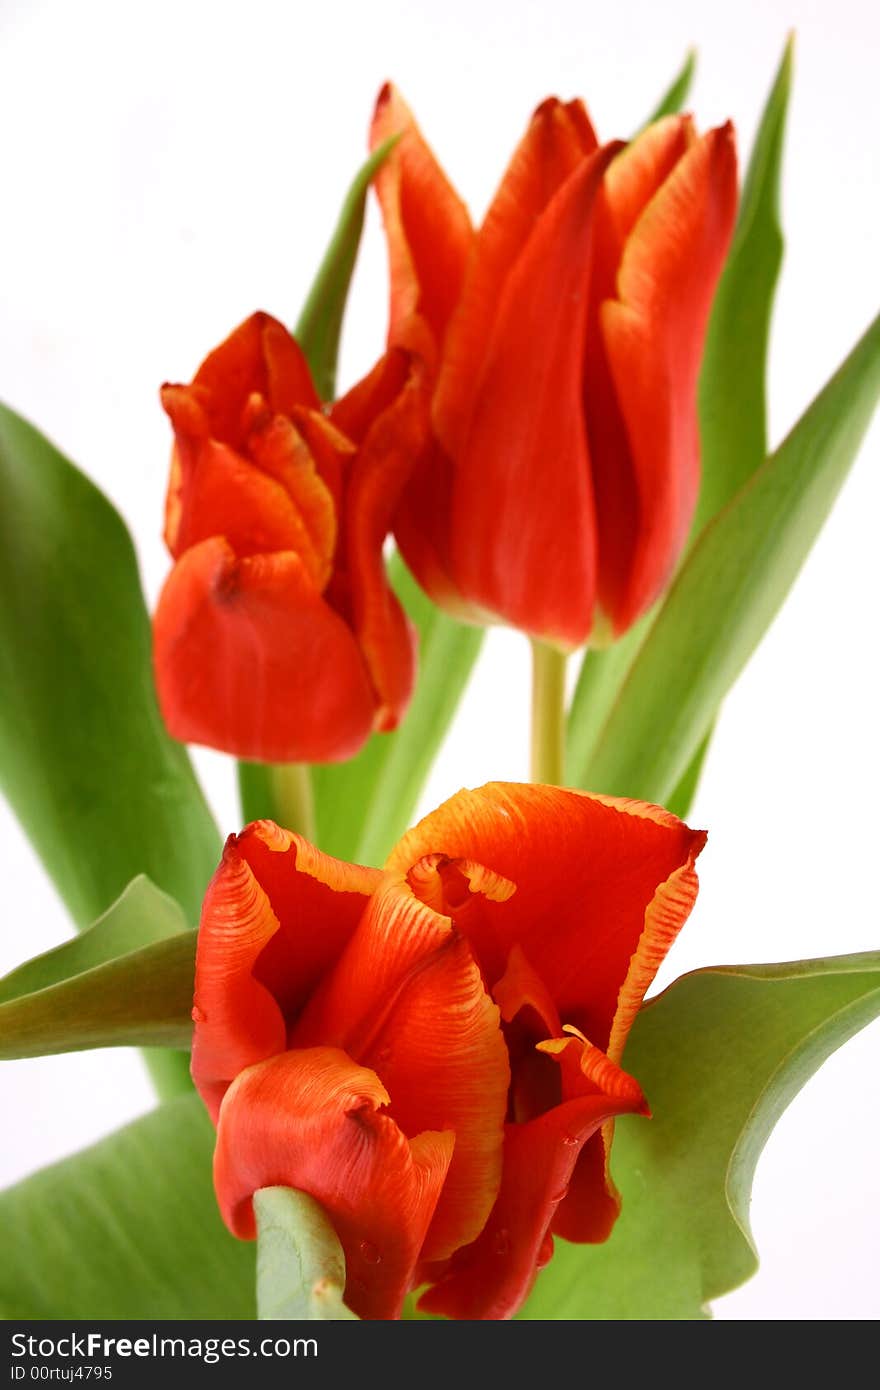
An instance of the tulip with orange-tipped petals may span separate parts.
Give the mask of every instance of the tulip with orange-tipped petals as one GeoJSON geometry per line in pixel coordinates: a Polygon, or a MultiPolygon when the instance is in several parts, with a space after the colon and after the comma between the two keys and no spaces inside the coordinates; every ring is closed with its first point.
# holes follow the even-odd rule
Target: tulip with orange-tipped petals
{"type": "Polygon", "coordinates": [[[244,322],[206,359],[190,385],[165,385],[161,396],[176,435],[164,533],[175,564],[161,594],[154,620],[154,663],[161,709],[170,731],[178,738],[263,762],[335,761],[354,755],[372,731],[395,728],[408,702],[414,679],[414,634],[387,580],[382,549],[398,499],[424,435],[423,410],[407,382],[411,374],[403,354],[393,352],[328,415],[323,411],[301,350],[283,324],[260,312],[244,322]]]}
{"type": "Polygon", "coordinates": [[[322,1204],[342,1243],[347,1262],[346,1302],[361,1318],[397,1318],[408,1291],[426,1284],[422,1307],[455,1318],[508,1318],[522,1305],[558,1234],[574,1241],[602,1241],[611,1231],[620,1203],[607,1171],[614,1116],[649,1111],[640,1085],[621,1068],[625,1040],[645,993],[692,905],[698,888],[694,864],[706,838],[655,806],[541,786],[494,784],[455,796],[401,839],[382,872],[340,863],[266,820],[231,838],[204,902],[197,951],[192,1076],[218,1127],[214,1180],[223,1217],[238,1237],[254,1236],[253,1193],[279,1184],[306,1192],[322,1204]]]}
{"type": "Polygon", "coordinates": [[[435,601],[474,622],[502,621],[563,649],[577,648],[592,636],[619,635],[649,608],[671,578],[692,521],[700,477],[696,392],[701,353],[712,298],[732,234],[737,201],[735,144],[730,124],[698,137],[690,117],[670,115],[627,144],[600,145],[582,102],[548,99],[539,106],[476,233],[397,90],[387,86],[380,95],[372,128],[373,145],[403,132],[375,181],[384,216],[391,274],[390,344],[421,354],[432,379],[432,435],[401,501],[395,535],[412,572],[435,601]]]}

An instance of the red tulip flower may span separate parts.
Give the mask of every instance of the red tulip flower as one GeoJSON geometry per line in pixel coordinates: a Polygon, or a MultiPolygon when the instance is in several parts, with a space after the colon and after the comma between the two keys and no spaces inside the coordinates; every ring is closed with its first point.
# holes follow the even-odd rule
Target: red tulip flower
{"type": "Polygon", "coordinates": [[[397,1318],[408,1290],[427,1284],[422,1307],[454,1318],[507,1318],[519,1309],[558,1235],[579,1242],[604,1240],[620,1205],[607,1171],[614,1116],[648,1111],[639,1083],[620,1068],[624,1043],[645,992],[692,906],[698,886],[693,864],[706,838],[655,806],[547,787],[497,784],[455,796],[402,839],[382,872],[337,862],[270,822],[257,822],[229,841],[204,903],[197,952],[192,1075],[218,1126],[214,1180],[223,1217],[236,1236],[254,1237],[253,1193],[274,1184],[305,1191],[323,1205],[344,1247],[347,1265],[346,1302],[361,1318],[397,1318]]]}
{"type": "Polygon", "coordinates": [[[329,761],[353,756],[372,730],[393,729],[406,707],[413,683],[415,638],[386,580],[382,549],[396,501],[422,436],[404,357],[393,352],[327,416],[323,411],[302,352],[282,324],[260,312],[247,320],[203,363],[191,385],[165,385],[161,398],[174,427],[175,443],[166,513],[166,541],[176,563],[161,595],[154,621],[154,662],[162,714],[173,736],[265,762],[329,761]]]}
{"type": "Polygon", "coordinates": [[[697,379],[709,308],[731,236],[737,201],[734,137],[730,124],[698,137],[688,117],[671,116],[654,124],[628,146],[600,145],[582,103],[548,100],[538,107],[478,232],[472,234],[466,214],[397,92],[387,87],[380,96],[373,125],[372,144],[404,132],[375,180],[385,220],[391,271],[390,343],[423,355],[435,385],[431,409],[433,436],[405,494],[395,527],[401,550],[420,583],[437,602],[474,621],[503,621],[565,649],[582,645],[598,623],[619,635],[651,605],[671,576],[689,530],[699,486],[697,379]]]}

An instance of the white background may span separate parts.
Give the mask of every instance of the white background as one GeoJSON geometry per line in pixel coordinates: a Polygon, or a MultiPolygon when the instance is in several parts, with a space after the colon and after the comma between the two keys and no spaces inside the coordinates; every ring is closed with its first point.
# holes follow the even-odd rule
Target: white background
{"type": "MultiPolygon", "coordinates": [[[[772,343],[771,428],[777,442],[849,349],[878,308],[878,13],[866,0],[740,0],[736,7],[697,0],[542,0],[401,0],[223,3],[0,0],[0,397],[35,421],[111,495],[134,531],[151,602],[168,565],[159,539],[170,432],[155,395],[162,379],[188,380],[204,353],[256,307],[293,321],[334,220],[344,186],[362,157],[372,100],[386,76],[399,82],[452,178],[479,215],[533,106],[547,94],[585,95],[603,138],[628,134],[649,110],[693,42],[701,56],[691,104],[702,126],[733,116],[746,151],[789,28],[799,31],[783,198],[788,247],[772,343]]],[[[728,701],[691,821],[710,827],[699,904],[662,979],[703,964],[822,955],[877,947],[877,568],[880,491],[876,427],[785,610],[728,701]]],[[[834,1056],[780,1122],[757,1172],[752,1217],[763,1268],[749,1285],[716,1304],[716,1316],[741,1319],[875,1318],[878,1313],[878,1033],[876,1024],[834,1056]]],[[[134,1053],[108,1052],[5,1065],[0,1076],[4,1137],[0,1178],[9,1182],[148,1109],[152,1096],[134,1053]]],[[[494,632],[430,785],[423,810],[464,784],[526,776],[527,656],[517,634],[494,632]]],[[[9,813],[3,808],[2,971],[67,934],[65,914],[9,813]]],[[[348,385],[379,354],[386,316],[383,248],[373,208],[347,326],[341,385],[348,385]]],[[[197,756],[224,830],[238,827],[231,765],[217,754],[197,756]]]]}

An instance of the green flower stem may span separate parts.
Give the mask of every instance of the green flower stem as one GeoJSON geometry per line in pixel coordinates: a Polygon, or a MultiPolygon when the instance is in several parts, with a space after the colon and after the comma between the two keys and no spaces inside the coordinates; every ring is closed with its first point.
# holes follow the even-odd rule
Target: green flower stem
{"type": "Polygon", "coordinates": [[[311,770],[307,763],[273,764],[269,770],[269,779],[276,818],[279,824],[313,842],[316,837],[316,822],[311,770]]]}
{"type": "Polygon", "coordinates": [[[532,644],[533,667],[531,739],[531,781],[537,783],[562,785],[564,780],[565,684],[566,655],[551,646],[533,639],[532,644]]]}

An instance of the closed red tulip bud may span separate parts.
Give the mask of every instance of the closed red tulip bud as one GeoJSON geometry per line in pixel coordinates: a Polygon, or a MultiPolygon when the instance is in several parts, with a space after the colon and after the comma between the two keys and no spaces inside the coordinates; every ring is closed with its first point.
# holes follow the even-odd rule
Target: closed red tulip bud
{"type": "Polygon", "coordinates": [[[328,416],[323,412],[301,349],[281,323],[260,312],[247,320],[204,362],[190,386],[165,385],[161,397],[176,435],[164,530],[175,565],[163,589],[154,620],[154,664],[162,713],[173,736],[247,758],[267,762],[331,761],[352,756],[372,731],[394,728],[409,701],[414,671],[414,636],[386,578],[382,550],[397,500],[423,436],[423,412],[406,382],[412,375],[402,354],[394,352],[328,416]]]}
{"type": "Polygon", "coordinates": [[[423,355],[433,378],[432,437],[405,493],[395,526],[399,544],[415,575],[435,601],[474,621],[503,621],[566,649],[581,645],[597,629],[619,635],[651,605],[671,576],[689,531],[700,480],[696,384],[709,309],[732,233],[737,201],[734,135],[730,124],[698,137],[689,117],[671,116],[654,124],[630,144],[600,146],[582,103],[547,100],[538,108],[478,232],[465,236],[460,205],[397,93],[387,87],[380,96],[372,133],[373,144],[404,131],[376,180],[385,223],[391,269],[390,342],[423,355]]]}
{"type": "Polygon", "coordinates": [[[620,1068],[624,1043],[645,992],[692,906],[698,888],[694,864],[706,838],[655,806],[547,787],[497,784],[460,793],[402,838],[382,872],[340,863],[270,822],[258,822],[230,840],[203,904],[196,967],[192,1076],[218,1126],[214,1181],[225,1222],[240,1238],[254,1236],[253,1193],[276,1184],[306,1192],[322,1204],[346,1252],[346,1303],[363,1318],[397,1318],[408,1290],[426,1285],[422,1307],[455,1318],[508,1318],[520,1307],[559,1235],[580,1243],[606,1239],[620,1204],[607,1170],[614,1115],[649,1112],[638,1082],[620,1068]]]}

